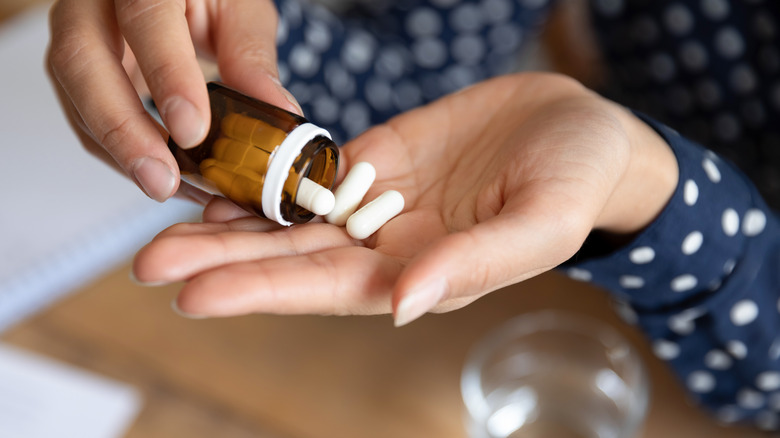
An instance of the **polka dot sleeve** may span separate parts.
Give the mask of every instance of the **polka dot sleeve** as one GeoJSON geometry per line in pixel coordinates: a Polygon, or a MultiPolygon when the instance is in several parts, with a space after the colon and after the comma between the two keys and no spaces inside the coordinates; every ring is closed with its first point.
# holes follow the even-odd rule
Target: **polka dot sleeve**
{"type": "Polygon", "coordinates": [[[778,429],[780,406],[780,236],[777,216],[770,211],[747,178],[729,163],[664,126],[645,118],[670,144],[679,162],[680,182],[669,204],[658,218],[630,244],[609,255],[582,260],[562,268],[573,278],[590,281],[608,289],[618,301],[620,314],[640,326],[651,339],[656,355],[669,362],[694,398],[714,411],[723,422],[750,420],[767,429],[778,429]]]}

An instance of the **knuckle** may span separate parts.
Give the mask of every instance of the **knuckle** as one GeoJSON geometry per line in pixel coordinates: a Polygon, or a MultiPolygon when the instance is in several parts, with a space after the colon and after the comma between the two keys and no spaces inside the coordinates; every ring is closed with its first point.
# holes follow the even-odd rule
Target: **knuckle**
{"type": "Polygon", "coordinates": [[[85,63],[79,62],[79,58],[83,57],[87,51],[89,46],[88,39],[84,33],[77,28],[71,26],[56,30],[53,30],[52,38],[48,53],[48,61],[52,69],[58,77],[68,72],[80,67],[85,63]]]}
{"type": "MultiPolygon", "coordinates": [[[[148,86],[153,90],[159,90],[164,95],[168,93],[169,85],[180,85],[178,78],[186,77],[183,70],[184,66],[180,63],[170,62],[162,62],[152,67],[145,76],[148,86]]],[[[160,102],[164,102],[164,97],[158,101],[160,102]]]]}
{"type": "Polygon", "coordinates": [[[144,21],[161,14],[161,12],[171,7],[178,7],[183,14],[186,8],[184,0],[119,0],[116,4],[116,11],[118,22],[121,27],[131,28],[144,21]]]}
{"type": "Polygon", "coordinates": [[[256,40],[249,40],[236,45],[231,49],[234,51],[235,59],[240,59],[245,63],[259,66],[269,72],[274,71],[276,62],[276,55],[270,48],[258,43],[256,40]]]}
{"type": "Polygon", "coordinates": [[[99,144],[109,151],[116,151],[120,150],[122,145],[126,139],[131,138],[133,134],[140,130],[136,129],[140,114],[129,111],[106,117],[106,122],[96,130],[95,137],[99,144]]]}

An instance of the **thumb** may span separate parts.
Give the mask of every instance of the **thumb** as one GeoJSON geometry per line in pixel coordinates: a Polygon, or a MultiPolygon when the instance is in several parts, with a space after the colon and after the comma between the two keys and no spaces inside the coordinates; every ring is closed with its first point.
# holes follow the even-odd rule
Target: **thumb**
{"type": "Polygon", "coordinates": [[[302,111],[296,100],[281,84],[278,77],[276,42],[276,34],[278,14],[272,1],[237,0],[230,2],[218,2],[217,21],[215,28],[215,46],[221,77],[228,84],[251,96],[300,115],[302,111]]]}
{"type": "Polygon", "coordinates": [[[502,213],[467,230],[448,235],[419,255],[407,266],[396,284],[392,299],[395,326],[405,325],[432,310],[451,310],[462,306],[492,291],[524,280],[549,270],[566,260],[577,251],[590,229],[576,221],[517,213],[502,213]]]}

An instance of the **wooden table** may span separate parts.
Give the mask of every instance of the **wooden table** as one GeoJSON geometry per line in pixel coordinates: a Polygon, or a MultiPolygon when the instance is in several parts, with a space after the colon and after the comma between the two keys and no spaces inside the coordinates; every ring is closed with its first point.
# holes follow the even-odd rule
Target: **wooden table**
{"type": "MultiPolygon", "coordinates": [[[[394,329],[390,317],[283,317],[259,315],[236,318],[193,321],[176,316],[169,307],[178,286],[148,289],[135,285],[128,278],[129,264],[4,333],[0,340],[134,385],[143,392],[145,407],[127,434],[128,438],[212,437],[347,438],[353,437],[392,438],[464,438],[458,376],[467,350],[486,331],[519,313],[544,308],[568,309],[595,316],[619,328],[636,344],[650,367],[653,400],[642,437],[737,437],[746,438],[764,436],[753,430],[720,427],[688,403],[673,375],[651,354],[640,333],[620,322],[609,308],[605,293],[551,273],[492,294],[461,311],[443,315],[429,315],[405,328],[394,329]]],[[[4,0],[0,5],[0,21],[30,6],[47,0],[4,0]]]]}
{"type": "Polygon", "coordinates": [[[259,315],[215,320],[187,320],[172,313],[169,304],[177,292],[177,285],[150,289],[135,285],[128,279],[129,267],[125,266],[4,334],[1,340],[137,386],[144,393],[145,406],[127,437],[291,437],[464,438],[461,417],[463,410],[459,392],[459,373],[468,348],[489,329],[519,313],[544,308],[567,309],[598,317],[619,328],[636,344],[651,369],[652,401],[643,437],[763,437],[758,431],[720,427],[686,402],[685,395],[671,373],[651,353],[641,334],[621,322],[611,311],[604,293],[553,273],[493,293],[462,310],[442,315],[429,315],[403,328],[395,329],[389,316],[363,317],[275,316],[259,315]]]}

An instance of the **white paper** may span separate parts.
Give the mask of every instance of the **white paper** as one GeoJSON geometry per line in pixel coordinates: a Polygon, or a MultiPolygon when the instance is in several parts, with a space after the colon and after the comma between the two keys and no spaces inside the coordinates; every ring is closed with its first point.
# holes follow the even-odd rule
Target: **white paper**
{"type": "Polygon", "coordinates": [[[141,405],[141,398],[138,392],[131,387],[6,345],[0,344],[0,437],[39,438],[66,437],[93,438],[113,438],[122,436],[138,413],[141,405]]]}
{"type": "Polygon", "coordinates": [[[83,149],[67,123],[44,70],[45,49],[48,43],[47,10],[41,7],[0,27],[0,331],[123,262],[160,230],[173,223],[196,217],[200,208],[184,201],[174,200],[161,205],[147,198],[133,183],[90,155],[83,149]]]}

